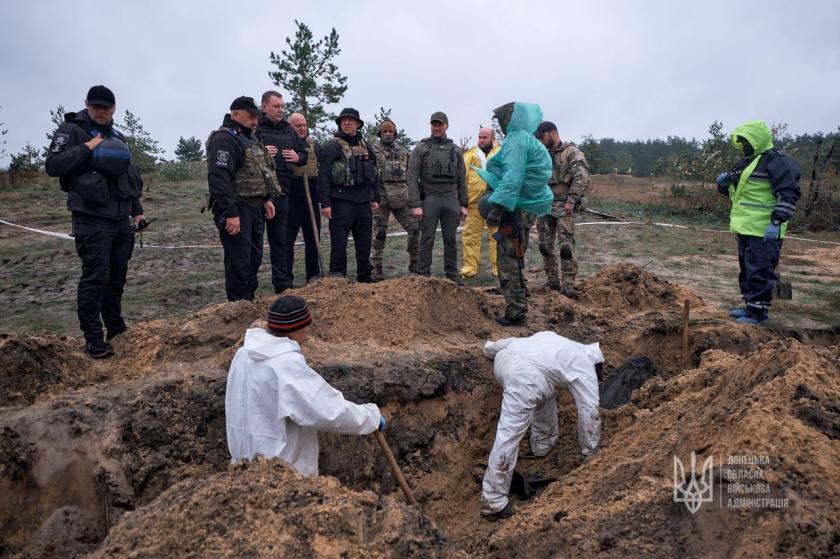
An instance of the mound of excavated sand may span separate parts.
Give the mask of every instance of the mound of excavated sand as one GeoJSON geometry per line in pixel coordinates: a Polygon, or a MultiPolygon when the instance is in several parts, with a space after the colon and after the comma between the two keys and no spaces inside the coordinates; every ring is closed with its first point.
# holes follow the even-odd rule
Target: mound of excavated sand
{"type": "Polygon", "coordinates": [[[714,350],[705,353],[700,367],[668,380],[653,378],[632,398],[638,405],[635,421],[619,433],[590,461],[544,492],[534,505],[504,525],[487,543],[494,556],[548,557],[561,548],[567,555],[585,555],[674,557],[688,553],[695,556],[839,556],[840,548],[840,358],[836,346],[817,350],[788,339],[768,342],[747,356],[737,356],[714,350]],[[674,500],[674,455],[681,459],[690,474],[692,450],[697,452],[697,477],[707,456],[714,456],[713,502],[703,504],[695,514],[674,500]],[[759,464],[728,466],[729,456],[758,458],[759,464]],[[760,508],[739,499],[759,497],[776,500],[760,508]],[[756,483],[765,482],[767,491],[756,483]]]}
{"type": "Polygon", "coordinates": [[[31,404],[39,394],[57,385],[69,388],[90,383],[96,379],[96,373],[85,367],[85,360],[80,351],[68,337],[49,334],[3,334],[0,338],[0,406],[19,404],[31,404]]]}
{"type": "Polygon", "coordinates": [[[379,497],[371,492],[355,492],[343,487],[332,477],[301,477],[281,462],[260,460],[254,463],[231,466],[227,472],[182,482],[172,487],[151,504],[125,516],[120,524],[113,528],[94,558],[125,558],[198,557],[231,558],[254,557],[331,557],[340,558],[420,557],[427,558],[460,556],[435,525],[417,509],[403,504],[390,497],[379,497]]]}
{"type": "Polygon", "coordinates": [[[681,307],[687,298],[693,307],[699,306],[702,302],[700,298],[677,285],[661,279],[640,267],[623,263],[603,269],[594,276],[583,281],[580,291],[580,299],[583,303],[609,308],[613,310],[640,311],[655,309],[665,309],[681,307]]]}
{"type": "Polygon", "coordinates": [[[361,341],[375,341],[385,347],[413,345],[422,340],[438,339],[451,335],[463,335],[474,336],[487,331],[491,308],[484,294],[475,290],[458,286],[452,282],[440,279],[412,276],[373,284],[347,283],[343,279],[327,278],[312,283],[295,292],[311,305],[314,317],[312,335],[325,342],[351,343],[361,341]]]}

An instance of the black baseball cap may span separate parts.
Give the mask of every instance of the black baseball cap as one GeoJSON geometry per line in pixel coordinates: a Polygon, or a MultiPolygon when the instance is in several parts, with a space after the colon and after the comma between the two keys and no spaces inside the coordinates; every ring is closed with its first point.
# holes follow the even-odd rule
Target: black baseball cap
{"type": "Polygon", "coordinates": [[[543,135],[547,132],[556,131],[558,130],[556,126],[553,122],[547,121],[543,121],[538,127],[534,134],[537,139],[541,139],[543,135]]]}
{"type": "Polygon", "coordinates": [[[110,89],[103,85],[95,85],[89,89],[86,98],[86,102],[91,105],[100,106],[111,108],[115,106],[115,98],[114,94],[110,89]]]}
{"type": "Polygon", "coordinates": [[[253,115],[259,117],[261,114],[260,108],[256,104],[252,97],[244,96],[240,96],[234,100],[230,106],[230,110],[245,110],[249,112],[253,115]]]}

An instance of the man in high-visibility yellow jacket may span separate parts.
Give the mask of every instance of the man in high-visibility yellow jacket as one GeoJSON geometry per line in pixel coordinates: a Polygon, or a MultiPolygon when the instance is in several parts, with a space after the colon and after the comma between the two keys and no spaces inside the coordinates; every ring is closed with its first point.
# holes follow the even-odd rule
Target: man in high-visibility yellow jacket
{"type": "MultiPolygon", "coordinates": [[[[464,159],[467,172],[467,183],[469,204],[467,217],[462,231],[463,253],[464,264],[460,271],[461,277],[470,278],[476,276],[479,270],[481,246],[485,223],[478,210],[478,202],[488,186],[473,168],[485,169],[487,161],[495,155],[500,148],[495,141],[495,132],[490,128],[480,128],[478,136],[478,145],[464,153],[464,159]]],[[[489,228],[488,235],[489,248],[488,254],[492,269],[493,276],[498,276],[496,261],[496,241],[491,237],[497,228],[489,228]]]]}
{"type": "Polygon", "coordinates": [[[745,154],[729,172],[721,173],[716,180],[719,192],[731,198],[730,230],[737,234],[740,272],[739,281],[744,307],[732,309],[729,314],[739,323],[759,324],[767,320],[772,299],[773,287],[778,278],[775,272],[788,222],[793,215],[800,193],[800,169],[794,160],[774,148],[771,130],[761,120],[751,120],[737,127],[730,135],[731,144],[745,154]]]}

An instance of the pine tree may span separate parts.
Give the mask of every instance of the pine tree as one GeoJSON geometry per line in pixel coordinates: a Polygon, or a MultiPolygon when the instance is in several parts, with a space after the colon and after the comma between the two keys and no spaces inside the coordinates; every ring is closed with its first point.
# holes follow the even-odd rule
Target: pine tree
{"type": "Polygon", "coordinates": [[[333,59],[340,54],[339,36],[334,27],[327,36],[315,42],[312,32],[307,25],[296,20],[297,29],[294,39],[286,38],[287,49],[282,50],[280,54],[270,53],[270,60],[278,69],[268,73],[274,84],[290,94],[290,98],[286,99],[286,109],[288,113],[297,112],[304,116],[314,136],[323,137],[326,132],[326,124],[334,119],[334,115],[327,111],[326,105],[338,103],[347,90],[347,78],[340,73],[333,59]]]}
{"type": "Polygon", "coordinates": [[[4,122],[0,122],[0,159],[6,156],[6,149],[5,147],[7,143],[5,137],[8,133],[8,129],[4,127],[6,126],[4,122]]]}
{"type": "Polygon", "coordinates": [[[192,162],[201,161],[204,157],[202,143],[198,138],[192,137],[185,139],[184,137],[180,137],[176,148],[174,152],[178,160],[182,162],[192,162]]]}
{"type": "Polygon", "coordinates": [[[44,164],[44,160],[39,149],[27,142],[24,148],[17,154],[11,156],[10,171],[39,171],[44,164]]]}
{"type": "Polygon", "coordinates": [[[163,150],[158,147],[158,141],[153,139],[140,123],[139,118],[130,111],[126,110],[124,122],[121,128],[132,157],[132,163],[142,175],[153,171],[158,161],[158,155],[162,154],[163,150]]]}
{"type": "Polygon", "coordinates": [[[46,134],[47,142],[42,151],[42,155],[45,159],[49,153],[49,148],[56,133],[60,125],[64,123],[65,111],[63,105],[59,104],[55,110],[50,110],[50,119],[53,124],[53,128],[51,132],[46,134]]]}

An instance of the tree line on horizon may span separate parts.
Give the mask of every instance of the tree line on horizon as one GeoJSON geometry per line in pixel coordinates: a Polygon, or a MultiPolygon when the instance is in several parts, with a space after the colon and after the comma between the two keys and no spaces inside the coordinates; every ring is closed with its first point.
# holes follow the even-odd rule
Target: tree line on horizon
{"type": "MultiPolygon", "coordinates": [[[[584,152],[594,174],[623,174],[637,176],[670,176],[676,181],[711,182],[718,173],[731,167],[740,156],[729,142],[722,122],[716,121],[708,126],[708,136],[702,139],[669,136],[665,138],[623,140],[585,136],[578,145],[584,152]]],[[[270,51],[269,62],[274,68],[267,73],[271,82],[286,94],[286,113],[299,112],[306,118],[312,135],[320,142],[330,137],[329,128],[335,116],[327,107],[337,105],[348,89],[348,79],[339,70],[334,60],[341,52],[338,33],[335,28],[322,38],[316,39],[311,29],[304,23],[295,20],[296,30],[294,37],[285,38],[285,48],[278,54],[270,51]]],[[[132,111],[126,110],[123,121],[116,126],[125,136],[135,164],[141,173],[157,173],[165,180],[177,180],[195,177],[189,166],[204,159],[203,142],[194,136],[180,137],[174,152],[176,159],[169,162],[160,156],[165,152],[132,111]]],[[[826,133],[820,132],[792,135],[787,132],[787,124],[773,124],[775,146],[786,152],[801,165],[804,177],[810,175],[818,143],[830,146],[840,140],[840,127],[834,132],[826,133]]],[[[10,170],[40,170],[55,131],[64,119],[65,108],[60,105],[49,113],[54,127],[47,135],[47,145],[39,148],[28,142],[19,153],[11,155],[10,170]]],[[[379,124],[391,115],[391,108],[380,107],[379,112],[368,119],[362,133],[369,142],[375,141],[379,124]]],[[[399,128],[396,141],[410,150],[417,142],[399,128]]],[[[0,121],[0,158],[5,154],[6,127],[0,121]]],[[[472,144],[471,138],[461,138],[459,144],[472,144]]]]}

